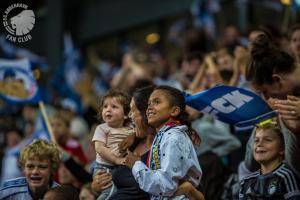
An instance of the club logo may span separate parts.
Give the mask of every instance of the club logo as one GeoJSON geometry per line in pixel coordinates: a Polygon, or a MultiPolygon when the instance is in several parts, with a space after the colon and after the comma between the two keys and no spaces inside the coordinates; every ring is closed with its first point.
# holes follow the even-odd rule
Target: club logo
{"type": "Polygon", "coordinates": [[[4,27],[8,33],[5,38],[12,42],[17,42],[21,43],[26,42],[32,39],[31,35],[29,34],[32,29],[33,29],[35,22],[35,16],[33,11],[29,9],[27,5],[25,4],[19,3],[17,3],[10,5],[5,11],[3,15],[3,23],[4,27]]]}

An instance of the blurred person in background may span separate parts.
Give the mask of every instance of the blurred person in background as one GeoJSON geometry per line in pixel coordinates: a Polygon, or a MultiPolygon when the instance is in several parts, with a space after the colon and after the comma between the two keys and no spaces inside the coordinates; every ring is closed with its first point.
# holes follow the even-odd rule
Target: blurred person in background
{"type": "Polygon", "coordinates": [[[75,86],[76,92],[80,95],[83,113],[83,117],[86,121],[90,129],[94,124],[98,123],[97,117],[94,117],[97,115],[97,111],[98,107],[97,100],[99,98],[98,94],[95,90],[93,84],[94,86],[94,75],[88,71],[82,75],[81,79],[76,82],[75,86]]]}
{"type": "Polygon", "coordinates": [[[137,49],[130,51],[123,55],[122,66],[118,73],[115,75],[111,82],[111,87],[120,89],[122,91],[129,92],[130,88],[139,80],[149,80],[151,81],[153,77],[153,72],[151,68],[149,66],[149,56],[145,53],[142,51],[140,51],[137,49]]]}
{"type": "Polygon", "coordinates": [[[184,89],[182,90],[188,89],[189,84],[190,85],[194,78],[201,66],[203,61],[203,56],[201,52],[188,52],[183,58],[179,72],[171,76],[175,79],[181,84],[181,87],[177,89],[184,89]]]}
{"type": "Polygon", "coordinates": [[[300,24],[295,24],[290,28],[288,36],[289,40],[290,52],[294,57],[297,62],[300,62],[300,24]]]}
{"type": "MultiPolygon", "coordinates": [[[[73,157],[75,161],[83,166],[87,163],[87,159],[85,155],[79,142],[75,139],[71,137],[69,129],[70,123],[68,116],[62,111],[60,110],[61,111],[57,111],[54,115],[50,117],[50,124],[52,128],[53,132],[53,134],[57,143],[63,150],[67,152],[73,157]]],[[[64,165],[63,163],[60,163],[58,174],[56,174],[55,180],[56,180],[60,183],[68,184],[72,184],[76,187],[80,187],[82,185],[81,184],[64,165]]]]}
{"type": "Polygon", "coordinates": [[[78,106],[75,101],[69,98],[64,98],[66,99],[62,99],[60,103],[62,110],[69,116],[70,122],[70,134],[74,137],[80,140],[84,135],[88,133],[89,130],[86,121],[80,116],[79,115],[79,110],[78,106]]]}
{"type": "Polygon", "coordinates": [[[53,134],[58,145],[71,154],[76,159],[82,164],[86,164],[87,160],[85,155],[82,150],[81,146],[77,140],[72,138],[70,134],[69,127],[70,129],[70,121],[67,114],[65,114],[65,112],[61,110],[58,110],[54,115],[50,117],[50,124],[52,128],[53,134]]]}
{"type": "Polygon", "coordinates": [[[96,154],[89,154],[90,142],[88,135],[89,137],[89,127],[87,123],[83,117],[79,115],[79,108],[75,101],[70,98],[65,98],[61,100],[60,105],[62,109],[68,117],[70,121],[70,135],[80,143],[86,156],[87,156],[89,162],[93,161],[94,159],[94,155],[96,154]]]}
{"type": "Polygon", "coordinates": [[[243,41],[244,42],[240,35],[239,30],[234,25],[230,25],[226,27],[225,27],[219,38],[218,45],[218,49],[222,49],[223,48],[227,49],[231,52],[233,52],[236,47],[242,45],[243,41]]]}
{"type": "Polygon", "coordinates": [[[192,126],[197,132],[201,139],[201,144],[194,146],[198,156],[199,162],[201,163],[201,167],[203,171],[203,176],[201,181],[204,195],[206,199],[216,200],[220,199],[224,189],[224,185],[230,175],[234,171],[230,167],[230,159],[229,155],[234,151],[240,148],[241,142],[231,133],[229,125],[212,118],[212,116],[200,113],[192,108],[188,107],[187,110],[190,115],[190,119],[192,120],[192,126]]]}
{"type": "Polygon", "coordinates": [[[20,149],[20,144],[24,136],[22,131],[15,128],[12,128],[6,132],[6,147],[4,151],[4,157],[3,155],[2,166],[1,177],[0,186],[5,181],[9,179],[16,178],[22,175],[21,170],[18,165],[18,153],[20,149]]]}
{"type": "Polygon", "coordinates": [[[24,105],[22,111],[22,117],[19,121],[20,127],[25,130],[24,134],[25,138],[29,138],[34,131],[36,127],[36,123],[38,116],[38,110],[37,106],[27,104],[29,105],[24,105]]]}

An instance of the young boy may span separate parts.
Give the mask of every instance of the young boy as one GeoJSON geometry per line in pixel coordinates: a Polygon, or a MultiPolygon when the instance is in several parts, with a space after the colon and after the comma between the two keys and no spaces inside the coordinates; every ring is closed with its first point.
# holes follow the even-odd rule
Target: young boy
{"type": "Polygon", "coordinates": [[[253,152],[254,158],[260,165],[260,170],[257,171],[244,178],[241,183],[241,187],[239,195],[239,199],[243,200],[246,199],[300,199],[300,181],[296,175],[284,161],[284,139],[280,127],[275,123],[271,121],[271,122],[262,125],[258,125],[254,136],[255,136],[253,148],[253,152]]]}

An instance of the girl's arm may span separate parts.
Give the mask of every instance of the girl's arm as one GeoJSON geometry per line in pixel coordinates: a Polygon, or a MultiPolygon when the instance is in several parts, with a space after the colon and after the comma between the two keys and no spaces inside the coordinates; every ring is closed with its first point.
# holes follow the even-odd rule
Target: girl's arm
{"type": "Polygon", "coordinates": [[[99,141],[95,141],[94,143],[95,147],[95,151],[105,160],[109,161],[111,163],[117,165],[122,165],[124,163],[125,159],[126,158],[118,157],[108,148],[107,148],[105,143],[99,141]]]}
{"type": "MultiPolygon", "coordinates": [[[[160,154],[161,158],[161,168],[156,170],[152,170],[147,167],[144,163],[140,161],[136,161],[132,169],[133,174],[141,189],[153,195],[160,196],[172,196],[175,192],[177,190],[179,181],[185,177],[190,176],[190,180],[194,185],[198,185],[200,181],[201,175],[201,171],[194,148],[186,135],[182,133],[176,133],[172,132],[172,134],[166,136],[165,142],[161,142],[161,150],[160,154]]],[[[168,135],[168,132],[163,133],[168,135]]]]}

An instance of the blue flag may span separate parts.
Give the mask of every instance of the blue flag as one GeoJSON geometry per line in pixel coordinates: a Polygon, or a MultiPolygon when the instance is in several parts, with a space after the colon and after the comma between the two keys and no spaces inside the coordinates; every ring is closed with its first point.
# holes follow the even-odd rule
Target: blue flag
{"type": "Polygon", "coordinates": [[[80,97],[77,93],[75,89],[75,84],[79,79],[80,81],[83,64],[80,49],[74,47],[74,45],[70,34],[65,34],[64,37],[64,52],[63,59],[64,57],[63,63],[59,66],[52,79],[51,82],[52,87],[57,91],[60,96],[73,99],[77,104],[80,108],[80,97]]]}
{"type": "Polygon", "coordinates": [[[252,126],[262,121],[270,118],[276,115],[276,114],[261,97],[254,93],[250,91],[240,88],[221,85],[223,86],[217,86],[208,90],[192,95],[186,95],[186,104],[204,113],[212,115],[219,120],[236,126],[236,127],[243,128],[252,126]]]}
{"type": "Polygon", "coordinates": [[[38,85],[33,75],[29,61],[27,59],[17,60],[8,60],[0,59],[0,98],[10,104],[36,103],[40,100],[39,90],[38,85]]]}
{"type": "Polygon", "coordinates": [[[64,37],[64,72],[65,80],[69,87],[74,93],[75,91],[75,82],[79,80],[81,76],[82,66],[83,66],[81,53],[80,49],[74,47],[74,45],[70,34],[65,34],[64,37]]]}
{"type": "Polygon", "coordinates": [[[37,119],[35,127],[35,131],[33,133],[31,137],[32,140],[37,139],[43,139],[49,141],[51,141],[51,137],[47,127],[46,124],[46,123],[41,113],[39,113],[39,115],[37,119]]]}

